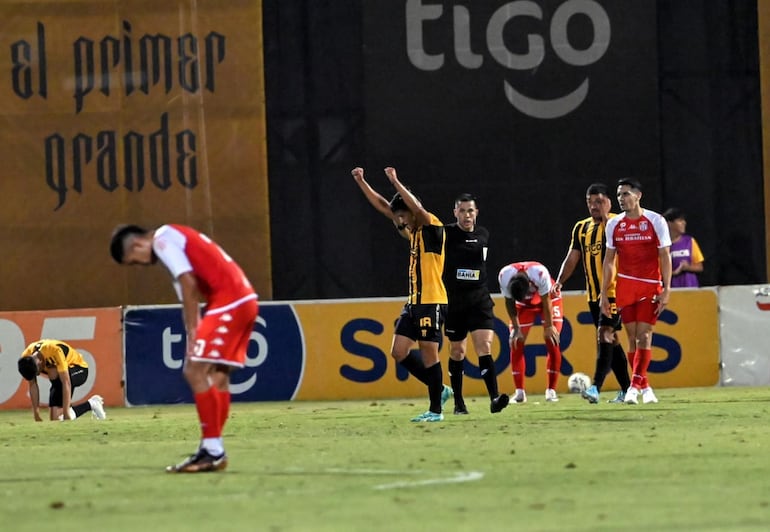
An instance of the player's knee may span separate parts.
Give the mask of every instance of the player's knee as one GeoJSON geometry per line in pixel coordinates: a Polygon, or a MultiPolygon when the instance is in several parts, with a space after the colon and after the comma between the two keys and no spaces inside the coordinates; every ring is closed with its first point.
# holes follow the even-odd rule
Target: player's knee
{"type": "Polygon", "coordinates": [[[614,330],[610,327],[600,327],[598,333],[598,341],[601,343],[615,343],[615,337],[614,330]]]}
{"type": "Polygon", "coordinates": [[[492,347],[492,341],[483,341],[475,344],[474,346],[478,355],[490,354],[492,347]]]}
{"type": "Polygon", "coordinates": [[[642,348],[646,348],[651,345],[651,341],[652,335],[651,331],[645,330],[647,331],[642,331],[638,332],[636,338],[638,346],[642,348]]]}
{"type": "Polygon", "coordinates": [[[195,385],[208,380],[208,376],[209,364],[197,363],[191,362],[188,360],[183,369],[183,375],[188,384],[195,385]]]}
{"type": "Polygon", "coordinates": [[[453,344],[450,349],[450,358],[457,361],[461,361],[465,359],[466,354],[465,347],[461,345],[455,345],[453,344]]]}
{"type": "Polygon", "coordinates": [[[390,356],[397,362],[400,362],[406,358],[409,354],[409,350],[406,350],[393,347],[390,352],[390,356]]]}

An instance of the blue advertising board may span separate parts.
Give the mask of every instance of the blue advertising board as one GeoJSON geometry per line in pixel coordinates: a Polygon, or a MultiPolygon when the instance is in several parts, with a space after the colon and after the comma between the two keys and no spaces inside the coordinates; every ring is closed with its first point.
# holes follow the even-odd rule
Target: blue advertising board
{"type": "MultiPolygon", "coordinates": [[[[124,313],[126,401],[128,405],[193,403],[192,393],[182,374],[186,345],[181,305],[152,307],[127,307],[124,313]]],[[[287,304],[266,305],[261,304],[248,349],[245,367],[232,373],[230,389],[233,401],[267,401],[290,400],[294,398],[302,381],[305,364],[305,346],[301,327],[292,306],[287,304]]]]}

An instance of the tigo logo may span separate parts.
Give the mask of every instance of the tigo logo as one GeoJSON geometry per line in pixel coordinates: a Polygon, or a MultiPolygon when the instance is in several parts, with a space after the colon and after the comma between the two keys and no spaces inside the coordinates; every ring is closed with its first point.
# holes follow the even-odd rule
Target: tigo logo
{"type": "MultiPolygon", "coordinates": [[[[596,0],[567,0],[556,8],[548,24],[544,19],[543,8],[535,1],[517,0],[500,6],[487,21],[485,35],[486,50],[491,58],[506,69],[514,71],[531,71],[535,76],[549,49],[564,63],[572,67],[584,67],[599,61],[609,48],[611,37],[610,19],[603,7],[596,0]],[[547,24],[547,32],[526,34],[526,50],[513,50],[506,42],[506,35],[511,24],[520,17],[547,24]],[[574,18],[587,18],[591,23],[593,39],[588,46],[574,46],[570,40],[568,30],[574,18]]],[[[426,43],[426,34],[429,27],[451,19],[455,56],[458,64],[464,69],[480,69],[487,58],[472,47],[471,23],[473,15],[469,9],[478,9],[474,2],[471,6],[453,5],[452,14],[445,16],[443,4],[426,4],[421,0],[408,0],[406,4],[406,46],[409,59],[413,66],[424,71],[440,70],[445,64],[444,52],[432,53],[426,50],[441,49],[432,43],[426,43]]],[[[511,105],[524,114],[538,119],[553,119],[567,115],[579,107],[588,96],[590,79],[586,77],[575,88],[564,88],[565,93],[553,98],[544,99],[527,96],[507,80],[503,80],[504,93],[511,105]]]]}

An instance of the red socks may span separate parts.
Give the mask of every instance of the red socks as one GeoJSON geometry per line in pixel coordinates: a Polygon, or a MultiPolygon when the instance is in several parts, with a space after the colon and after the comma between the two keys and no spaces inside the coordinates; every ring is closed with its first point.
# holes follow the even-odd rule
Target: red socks
{"type": "MultiPolygon", "coordinates": [[[[548,388],[555,389],[557,385],[562,361],[562,354],[559,346],[550,342],[546,342],[547,354],[547,359],[546,363],[548,388]]],[[[525,367],[524,346],[520,344],[514,349],[510,351],[511,367],[515,389],[524,389],[525,371],[525,367]]]]}
{"type": "MultiPolygon", "coordinates": [[[[221,403],[225,402],[223,397],[220,402],[220,392],[213,386],[204,392],[194,394],[195,401],[201,428],[202,438],[220,438],[223,421],[219,419],[222,412],[221,403]]],[[[228,398],[228,408],[229,406],[229,396],[228,398]]]]}
{"type": "Polygon", "coordinates": [[[547,357],[547,361],[546,365],[547,369],[547,373],[548,389],[555,389],[557,385],[562,361],[562,356],[559,345],[551,342],[552,341],[546,341],[547,357]]]}
{"type": "Polygon", "coordinates": [[[220,424],[219,431],[221,435],[228,418],[231,401],[231,393],[228,391],[225,392],[219,391],[219,420],[220,424]]]}
{"type": "Polygon", "coordinates": [[[632,367],[633,374],[632,379],[632,384],[635,388],[642,389],[649,386],[647,375],[647,371],[651,360],[651,349],[644,349],[638,348],[634,357],[634,363],[632,367]]]}
{"type": "Polygon", "coordinates": [[[510,354],[511,362],[511,369],[516,390],[517,389],[524,389],[525,368],[524,347],[520,341],[516,348],[511,348],[510,354]]]}

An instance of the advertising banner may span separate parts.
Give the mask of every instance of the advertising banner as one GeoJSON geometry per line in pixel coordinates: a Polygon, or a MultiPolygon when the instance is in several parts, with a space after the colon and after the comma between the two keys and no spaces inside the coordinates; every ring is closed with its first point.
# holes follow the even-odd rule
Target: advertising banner
{"type": "MultiPolygon", "coordinates": [[[[327,304],[294,304],[307,340],[308,352],[305,375],[297,399],[331,399],[418,396],[425,395],[424,387],[393,361],[389,354],[394,322],[403,304],[402,300],[371,300],[358,302],[339,302],[327,304]]],[[[713,386],[719,384],[719,350],[717,296],[712,289],[692,291],[675,291],[672,295],[670,306],[661,316],[654,333],[652,360],[649,368],[650,380],[653,387],[713,386]]],[[[572,372],[581,371],[593,377],[596,355],[596,334],[584,295],[575,293],[564,293],[565,320],[561,336],[563,358],[558,392],[566,392],[566,379],[572,372]]],[[[501,391],[513,391],[509,362],[507,317],[502,298],[495,296],[496,324],[492,351],[501,391]]],[[[527,392],[543,392],[546,387],[546,350],[540,326],[531,329],[525,350],[527,392]]],[[[468,395],[484,395],[486,391],[478,367],[478,360],[469,341],[465,370],[465,389],[468,395]]],[[[448,344],[441,348],[441,359],[445,372],[447,367],[448,344]]],[[[618,388],[613,376],[606,380],[606,389],[618,388]]],[[[625,331],[621,331],[621,343],[628,346],[625,331]]]]}
{"type": "Polygon", "coordinates": [[[175,299],[163,272],[135,272],[112,265],[107,248],[111,229],[119,223],[134,223],[152,228],[165,223],[187,223],[210,235],[241,264],[257,289],[267,298],[271,294],[261,17],[260,0],[198,0],[104,2],[99,0],[70,2],[44,1],[0,2],[0,71],[5,76],[0,86],[0,156],[5,163],[0,195],[5,201],[0,216],[0,239],[7,254],[0,286],[5,310],[171,302],[175,299]]]}
{"type": "Polygon", "coordinates": [[[546,264],[560,264],[573,222],[585,213],[584,191],[591,182],[615,183],[622,177],[634,176],[644,184],[645,206],[662,210],[659,160],[657,14],[655,0],[620,2],[612,0],[461,1],[451,0],[370,0],[362,3],[364,15],[366,159],[373,186],[388,186],[380,168],[395,166],[402,181],[418,194],[426,207],[446,223],[453,222],[449,208],[458,194],[468,192],[478,199],[480,223],[491,230],[495,239],[491,266],[499,268],[516,257],[530,258],[546,264]],[[498,233],[494,228],[506,228],[507,234],[498,233]]]}
{"type": "Polygon", "coordinates": [[[740,286],[720,287],[719,292],[720,334],[722,361],[722,385],[730,385],[765,386],[770,385],[770,352],[768,348],[770,339],[770,284],[756,286],[740,286]]]}
{"type": "MultiPolygon", "coordinates": [[[[94,394],[102,395],[106,406],[124,406],[123,379],[122,334],[121,327],[122,312],[120,308],[84,309],[18,312],[0,312],[0,409],[11,409],[30,408],[27,384],[18,373],[17,361],[27,345],[41,339],[53,339],[65,341],[82,354],[89,368],[89,374],[86,382],[75,389],[73,402],[78,403],[94,394]]],[[[51,385],[46,378],[38,377],[38,383],[41,393],[41,404],[46,406],[51,385]]]]}
{"type": "MultiPolygon", "coordinates": [[[[185,354],[185,333],[180,305],[155,307],[126,307],[124,321],[125,339],[126,400],[128,405],[183,403],[193,402],[192,394],[182,374],[182,367],[185,354]]],[[[260,304],[259,315],[252,334],[245,368],[232,373],[231,390],[233,401],[274,401],[294,399],[303,379],[306,350],[302,329],[292,306],[287,304],[260,304]]]]}
{"type": "MultiPolygon", "coordinates": [[[[389,354],[394,325],[403,305],[403,299],[383,299],[281,303],[261,303],[259,321],[255,326],[245,368],[232,374],[232,392],[234,401],[366,399],[425,396],[425,387],[392,360],[389,354]]],[[[661,388],[716,385],[719,381],[719,348],[716,293],[709,289],[691,291],[674,291],[668,311],[663,312],[655,329],[652,360],[649,370],[651,385],[661,388]]],[[[182,375],[182,362],[185,350],[183,325],[179,305],[161,307],[131,307],[125,312],[126,396],[129,405],[192,402],[192,397],[182,375]]],[[[561,337],[563,354],[562,373],[558,391],[565,393],[567,377],[577,370],[593,375],[596,353],[596,334],[583,294],[564,293],[565,322],[561,337]]],[[[492,351],[501,391],[512,391],[513,385],[509,367],[508,330],[503,301],[495,296],[496,323],[492,351]]],[[[544,392],[546,382],[545,349],[540,326],[531,331],[525,351],[528,393],[544,392]]],[[[476,356],[470,344],[465,367],[465,391],[468,396],[486,395],[476,356]]],[[[441,351],[443,367],[446,372],[449,346],[444,342],[441,351]]],[[[609,377],[605,389],[618,388],[613,377],[609,377]]],[[[625,333],[621,331],[622,343],[626,345],[625,333]]]]}

